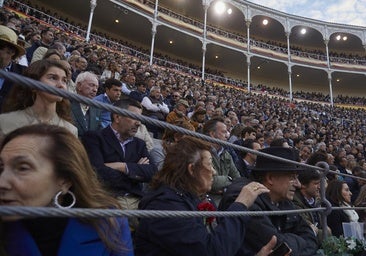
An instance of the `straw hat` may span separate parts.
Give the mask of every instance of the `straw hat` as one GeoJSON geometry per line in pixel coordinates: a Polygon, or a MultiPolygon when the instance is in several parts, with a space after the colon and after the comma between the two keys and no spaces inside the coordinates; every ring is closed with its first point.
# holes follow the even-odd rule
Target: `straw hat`
{"type": "Polygon", "coordinates": [[[11,29],[5,26],[1,25],[0,26],[0,41],[4,42],[14,47],[16,51],[16,56],[15,54],[14,58],[21,56],[25,54],[25,49],[17,44],[18,37],[16,33],[11,29]]]}

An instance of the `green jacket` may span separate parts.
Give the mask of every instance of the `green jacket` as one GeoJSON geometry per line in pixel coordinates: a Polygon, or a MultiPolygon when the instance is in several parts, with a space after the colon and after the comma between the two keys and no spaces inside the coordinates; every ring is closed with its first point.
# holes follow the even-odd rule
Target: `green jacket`
{"type": "Polygon", "coordinates": [[[231,184],[232,180],[233,180],[240,177],[240,174],[236,168],[232,158],[229,152],[225,149],[224,148],[222,152],[219,157],[216,150],[213,150],[212,155],[213,161],[213,165],[216,171],[216,175],[214,175],[212,189],[213,192],[223,192],[223,191],[227,186],[231,184]]]}
{"type": "MultiPolygon", "coordinates": [[[[309,225],[313,224],[313,225],[317,226],[318,230],[317,239],[318,237],[318,243],[320,244],[323,239],[323,230],[321,229],[322,225],[320,222],[321,222],[321,217],[320,212],[305,212],[307,213],[302,213],[300,214],[303,218],[309,225]],[[314,218],[314,214],[316,214],[318,218],[319,222],[320,223],[315,223],[316,221],[314,218]]],[[[297,190],[294,195],[293,202],[297,209],[305,209],[314,208],[313,206],[309,205],[304,197],[299,190],[297,190]]]]}

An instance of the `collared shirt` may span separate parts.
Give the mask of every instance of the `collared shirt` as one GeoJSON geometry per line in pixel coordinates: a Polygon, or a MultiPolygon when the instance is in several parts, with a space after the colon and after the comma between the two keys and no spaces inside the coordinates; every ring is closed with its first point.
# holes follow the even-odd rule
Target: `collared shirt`
{"type": "Polygon", "coordinates": [[[113,104],[110,99],[106,93],[104,93],[104,96],[110,104],[113,104]]]}
{"type": "Polygon", "coordinates": [[[214,147],[212,147],[212,153],[216,154],[219,158],[220,157],[222,153],[223,153],[225,148],[224,147],[220,147],[218,150],[214,147]]]}
{"type": "MultiPolygon", "coordinates": [[[[131,142],[133,141],[133,137],[131,137],[126,140],[122,141],[120,136],[119,132],[114,129],[113,129],[112,125],[111,128],[119,142],[121,146],[122,151],[123,151],[124,156],[125,158],[126,145],[131,142]]],[[[128,167],[126,163],[125,167],[126,169],[126,175],[130,174],[129,173],[128,167]]]]}
{"type": "Polygon", "coordinates": [[[309,200],[307,197],[304,197],[308,204],[313,207],[315,203],[315,200],[312,196],[309,200]]]}
{"type": "MultiPolygon", "coordinates": [[[[119,132],[114,129],[113,129],[112,125],[111,128],[119,142],[121,146],[123,153],[125,154],[126,147],[127,144],[133,141],[133,137],[131,137],[123,141],[121,139],[119,132]]],[[[124,154],[124,158],[125,156],[124,154]]]]}
{"type": "Polygon", "coordinates": [[[84,104],[80,103],[81,109],[84,116],[86,115],[88,110],[89,110],[89,106],[84,104]]]}

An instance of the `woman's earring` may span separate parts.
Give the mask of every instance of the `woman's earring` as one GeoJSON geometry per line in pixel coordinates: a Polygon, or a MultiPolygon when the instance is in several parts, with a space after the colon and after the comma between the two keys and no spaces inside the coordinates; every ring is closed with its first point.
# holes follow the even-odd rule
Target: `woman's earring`
{"type": "Polygon", "coordinates": [[[67,206],[62,206],[59,202],[59,198],[61,194],[62,196],[62,191],[59,191],[55,196],[53,200],[54,205],[58,208],[64,209],[68,209],[73,207],[74,206],[76,202],[76,198],[73,192],[69,191],[66,192],[68,193],[65,193],[70,195],[72,199],[71,203],[67,206]]]}

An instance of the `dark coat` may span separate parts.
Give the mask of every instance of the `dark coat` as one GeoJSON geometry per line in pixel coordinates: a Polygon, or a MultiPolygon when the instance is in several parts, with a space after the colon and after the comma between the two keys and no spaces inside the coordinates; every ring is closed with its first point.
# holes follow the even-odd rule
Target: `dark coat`
{"type": "Polygon", "coordinates": [[[101,110],[93,107],[90,107],[87,114],[88,116],[89,114],[88,118],[85,117],[82,111],[80,103],[72,101],[71,106],[72,116],[74,123],[78,130],[78,136],[81,137],[88,131],[90,130],[92,131],[97,130],[101,128],[101,122],[100,118],[101,110]]]}
{"type": "Polygon", "coordinates": [[[239,194],[243,186],[247,185],[250,181],[245,177],[241,177],[231,182],[233,183],[229,185],[225,191],[219,205],[219,210],[227,210],[229,206],[233,203],[239,194]]]}
{"type": "MultiPolygon", "coordinates": [[[[316,235],[311,228],[299,214],[288,214],[286,215],[263,216],[253,217],[248,226],[248,231],[251,235],[246,237],[245,244],[245,248],[251,248],[253,253],[257,251],[268,242],[273,235],[276,235],[278,244],[282,242],[286,242],[292,250],[292,255],[305,256],[311,256],[315,255],[318,248],[316,235]]],[[[288,210],[295,210],[295,207],[291,201],[283,201],[277,206],[272,204],[268,194],[261,194],[250,209],[251,211],[265,211],[288,210]]]]}
{"type": "Polygon", "coordinates": [[[141,91],[133,90],[135,91],[131,91],[131,93],[129,95],[130,98],[139,102],[142,102],[143,98],[148,94],[144,93],[140,92],[141,91]]]}
{"type": "MultiPolygon", "coordinates": [[[[332,235],[339,237],[339,236],[343,235],[343,227],[342,223],[345,222],[350,222],[349,218],[346,213],[342,210],[333,210],[327,217],[327,223],[332,232],[332,235]]],[[[335,207],[340,207],[338,204],[331,202],[332,206],[335,207]]]]}
{"type": "MultiPolygon", "coordinates": [[[[0,90],[0,113],[2,113],[2,106],[6,98],[6,97],[12,88],[14,83],[12,81],[8,80],[4,80],[4,82],[0,90]]],[[[24,70],[26,67],[23,66],[15,63],[12,63],[9,70],[11,72],[19,74],[22,74],[24,70]]]]}
{"type": "MultiPolygon", "coordinates": [[[[242,246],[246,230],[245,228],[250,217],[223,218],[219,218],[219,223],[212,233],[208,232],[202,218],[166,218],[162,219],[156,218],[144,218],[140,219],[140,223],[135,235],[135,254],[146,256],[157,255],[162,256],[166,255],[183,256],[191,255],[206,256],[206,255],[213,256],[217,255],[222,256],[227,256],[236,255],[237,250],[242,246]]],[[[190,211],[197,211],[197,206],[200,200],[191,194],[178,191],[163,185],[162,187],[144,196],[140,203],[139,208],[145,210],[167,210],[190,211]]],[[[233,203],[228,210],[233,211],[247,211],[245,205],[238,203],[233,203]]]]}
{"type": "Polygon", "coordinates": [[[136,196],[143,196],[142,187],[142,182],[149,182],[157,170],[156,166],[152,163],[148,164],[138,164],[137,162],[143,157],[151,158],[150,157],[144,141],[135,137],[125,146],[127,152],[123,152],[119,141],[116,137],[111,127],[110,126],[98,131],[89,131],[82,137],[82,141],[85,147],[92,165],[96,168],[98,176],[100,179],[109,189],[114,195],[122,196],[126,193],[130,193],[136,196]],[[109,163],[111,162],[125,162],[129,172],[127,175],[119,171],[106,166],[104,163],[109,163]]]}
{"type": "MultiPolygon", "coordinates": [[[[318,248],[316,236],[311,228],[299,214],[289,214],[285,215],[262,216],[252,217],[247,226],[247,234],[244,245],[239,255],[255,255],[263,246],[267,244],[273,235],[276,235],[278,244],[284,241],[287,243],[292,250],[292,255],[303,256],[311,256],[315,255],[318,248]]],[[[278,206],[272,204],[268,194],[262,194],[257,199],[253,205],[249,210],[254,211],[264,211],[293,210],[296,208],[291,201],[284,201],[278,204],[278,206]]],[[[241,189],[249,181],[244,178],[240,178],[228,187],[220,204],[219,209],[225,209],[238,195],[241,189]]]]}

